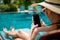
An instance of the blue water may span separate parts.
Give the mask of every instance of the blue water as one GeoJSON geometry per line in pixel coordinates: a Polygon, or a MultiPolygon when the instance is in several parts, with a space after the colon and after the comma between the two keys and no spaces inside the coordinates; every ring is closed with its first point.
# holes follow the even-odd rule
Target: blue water
{"type": "Polygon", "coordinates": [[[6,27],[9,31],[10,29],[11,28],[9,27],[14,26],[15,29],[19,29],[26,28],[31,28],[32,18],[32,14],[24,13],[15,13],[11,14],[7,13],[8,14],[0,14],[0,29],[1,31],[3,27],[6,27]]]}

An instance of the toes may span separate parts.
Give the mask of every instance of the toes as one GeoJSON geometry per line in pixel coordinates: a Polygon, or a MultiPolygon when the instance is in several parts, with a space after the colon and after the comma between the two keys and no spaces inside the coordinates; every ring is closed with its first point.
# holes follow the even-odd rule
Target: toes
{"type": "Polygon", "coordinates": [[[10,29],[11,31],[14,30],[14,26],[11,26],[10,29]]]}
{"type": "Polygon", "coordinates": [[[5,28],[2,29],[4,30],[2,31],[7,32],[7,29],[5,28]]]}

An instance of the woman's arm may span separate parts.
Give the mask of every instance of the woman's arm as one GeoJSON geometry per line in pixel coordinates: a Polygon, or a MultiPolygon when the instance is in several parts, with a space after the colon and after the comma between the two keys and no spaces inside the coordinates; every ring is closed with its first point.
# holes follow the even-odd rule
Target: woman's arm
{"type": "Polygon", "coordinates": [[[44,31],[49,32],[53,30],[56,30],[57,29],[56,25],[50,25],[52,26],[44,27],[43,26],[38,28],[39,27],[35,28],[34,29],[34,30],[31,36],[31,40],[34,40],[36,36],[38,33],[39,32],[40,32],[44,31]]]}
{"type": "Polygon", "coordinates": [[[30,35],[31,37],[33,33],[35,28],[37,28],[38,25],[34,25],[32,22],[30,33],[30,35]]]}
{"type": "Polygon", "coordinates": [[[57,29],[57,25],[55,24],[53,25],[51,25],[47,27],[43,27],[43,26],[39,28],[38,27],[38,32],[44,31],[49,32],[53,30],[56,30],[57,29]]]}

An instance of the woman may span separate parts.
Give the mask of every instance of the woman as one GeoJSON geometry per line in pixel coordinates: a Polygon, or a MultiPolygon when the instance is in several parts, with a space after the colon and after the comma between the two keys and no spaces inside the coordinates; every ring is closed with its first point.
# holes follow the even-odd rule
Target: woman
{"type": "MultiPolygon", "coordinates": [[[[41,5],[45,7],[46,8],[45,11],[44,11],[49,20],[53,23],[47,27],[45,25],[40,27],[36,27],[39,25],[34,25],[34,21],[32,24],[32,26],[30,34],[30,39],[33,40],[34,40],[38,32],[44,31],[49,32],[53,30],[57,30],[60,29],[60,0],[44,0],[46,1],[38,4],[36,5],[41,5]]],[[[22,32],[18,32],[16,34],[20,33],[18,34],[20,34],[22,32]]],[[[23,38],[19,35],[17,36],[21,38],[23,38]]],[[[23,39],[25,39],[24,37],[23,39]]],[[[28,38],[28,37],[27,36],[27,38],[28,38]]]]}
{"type": "Polygon", "coordinates": [[[43,27],[38,27],[33,24],[34,25],[32,29],[31,36],[31,40],[34,40],[38,32],[44,31],[49,32],[53,30],[57,30],[60,29],[60,0],[55,1],[57,0],[44,0],[46,1],[38,4],[36,5],[41,5],[45,7],[46,8],[45,11],[44,11],[49,20],[53,23],[47,27],[45,26],[46,27],[41,26],[43,27]],[[33,32],[33,33],[32,34],[32,32],[33,32]]]}

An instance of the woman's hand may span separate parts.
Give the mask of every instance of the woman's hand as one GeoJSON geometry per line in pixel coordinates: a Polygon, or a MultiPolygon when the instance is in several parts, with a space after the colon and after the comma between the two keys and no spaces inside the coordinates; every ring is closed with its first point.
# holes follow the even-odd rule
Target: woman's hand
{"type": "Polygon", "coordinates": [[[33,22],[31,26],[33,30],[34,29],[37,28],[38,24],[34,25],[34,24],[33,22]]]}
{"type": "MultiPolygon", "coordinates": [[[[31,28],[31,36],[32,34],[37,27],[38,29],[38,24],[34,25],[34,23],[32,23],[31,28]]],[[[41,21],[40,24],[41,22],[41,27],[46,27],[44,23],[41,21]]]]}
{"type": "MultiPolygon", "coordinates": [[[[38,24],[34,25],[34,23],[32,23],[31,27],[32,31],[36,28],[38,28],[38,24]]],[[[40,24],[41,22],[41,27],[47,27],[45,25],[41,20],[40,24]]]]}

